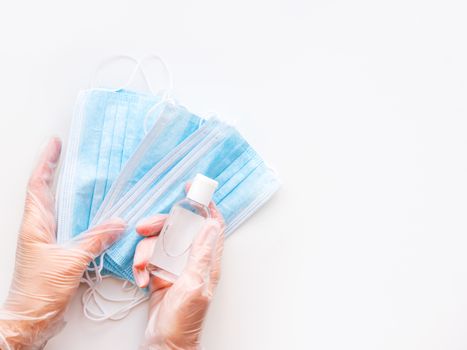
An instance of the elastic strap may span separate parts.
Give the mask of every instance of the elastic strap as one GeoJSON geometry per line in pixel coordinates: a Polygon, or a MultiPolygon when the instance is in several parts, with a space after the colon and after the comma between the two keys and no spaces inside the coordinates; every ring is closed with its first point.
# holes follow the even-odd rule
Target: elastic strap
{"type": "Polygon", "coordinates": [[[137,63],[139,64],[139,68],[141,71],[148,87],[150,91],[154,94],[156,94],[153,89],[150,81],[147,77],[148,75],[145,70],[144,65],[147,62],[151,60],[155,61],[159,63],[160,63],[164,70],[167,77],[167,80],[168,84],[167,88],[162,90],[170,91],[169,92],[173,90],[173,79],[171,71],[168,66],[167,64],[159,55],[155,54],[149,54],[145,56],[137,63]]]}
{"type": "MultiPolygon", "coordinates": [[[[115,88],[114,90],[117,91],[126,87],[130,85],[133,81],[139,69],[139,61],[132,56],[126,55],[115,55],[107,58],[102,61],[97,67],[92,77],[91,82],[91,88],[96,88],[100,86],[100,74],[103,68],[114,62],[122,60],[128,60],[134,63],[134,68],[132,72],[123,86],[115,88]]],[[[146,83],[147,81],[146,77],[145,79],[146,83]]]]}
{"type": "Polygon", "coordinates": [[[124,60],[132,62],[134,67],[126,82],[121,86],[111,90],[116,91],[128,88],[133,82],[139,70],[140,71],[147,87],[151,94],[158,96],[159,92],[154,90],[144,67],[145,63],[151,60],[159,62],[163,68],[167,77],[168,83],[167,88],[160,90],[170,92],[173,88],[173,81],[171,72],[165,61],[157,54],[149,54],[139,60],[132,56],[128,55],[114,55],[103,60],[97,67],[91,79],[91,88],[97,88],[101,85],[100,76],[103,69],[111,63],[124,60]]]}
{"type": "Polygon", "coordinates": [[[106,295],[103,291],[99,289],[105,279],[111,276],[102,276],[102,272],[104,261],[104,256],[102,256],[99,265],[94,265],[94,276],[90,275],[89,270],[85,270],[85,276],[82,278],[81,282],[88,284],[88,289],[83,293],[82,298],[83,314],[90,320],[98,322],[108,320],[118,321],[126,317],[133,308],[149,299],[137,286],[132,285],[125,280],[122,285],[122,291],[130,296],[120,297],[113,297],[106,295]],[[104,302],[109,303],[119,303],[124,304],[119,308],[110,311],[106,310],[103,304],[104,302]]]}
{"type": "Polygon", "coordinates": [[[144,67],[145,63],[151,60],[155,61],[161,64],[165,72],[167,77],[168,85],[166,89],[162,89],[158,94],[161,94],[161,100],[149,109],[144,119],[143,128],[146,135],[150,128],[148,124],[149,117],[158,107],[172,100],[170,98],[173,88],[173,80],[171,71],[166,63],[159,55],[153,54],[149,54],[141,59],[139,62],[139,68],[141,72],[150,91],[154,94],[152,86],[144,67]]]}

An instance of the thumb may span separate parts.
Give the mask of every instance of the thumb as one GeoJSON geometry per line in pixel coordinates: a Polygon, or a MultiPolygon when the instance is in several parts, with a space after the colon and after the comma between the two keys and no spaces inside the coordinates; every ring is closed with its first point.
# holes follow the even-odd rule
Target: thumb
{"type": "Polygon", "coordinates": [[[220,273],[220,262],[222,253],[223,241],[223,231],[218,221],[214,219],[210,219],[194,241],[192,246],[188,264],[184,272],[184,276],[190,276],[190,278],[185,280],[200,286],[204,286],[207,291],[212,293],[218,282],[220,273]]]}
{"type": "Polygon", "coordinates": [[[61,141],[57,138],[52,138],[42,152],[40,159],[31,176],[28,185],[22,230],[21,231],[21,237],[29,240],[50,243],[55,241],[56,227],[55,222],[54,199],[52,188],[55,176],[55,173],[61,150],[61,141]]]}
{"type": "Polygon", "coordinates": [[[89,255],[89,261],[90,261],[103,253],[107,249],[117,240],[120,238],[125,231],[127,227],[126,223],[122,219],[117,218],[111,219],[101,224],[94,227],[93,228],[77,237],[77,247],[89,255]]]}

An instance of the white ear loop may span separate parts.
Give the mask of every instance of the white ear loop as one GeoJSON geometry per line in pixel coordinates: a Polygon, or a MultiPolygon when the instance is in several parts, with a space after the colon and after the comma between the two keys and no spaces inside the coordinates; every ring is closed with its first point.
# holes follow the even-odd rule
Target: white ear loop
{"type": "Polygon", "coordinates": [[[95,267],[95,275],[94,277],[90,275],[88,270],[85,271],[85,277],[81,278],[81,282],[86,283],[89,287],[83,294],[81,299],[83,308],[83,314],[90,320],[98,322],[106,320],[118,321],[126,317],[133,308],[149,299],[148,296],[141,292],[137,286],[132,285],[126,280],[122,285],[122,290],[127,293],[131,293],[131,295],[127,297],[111,297],[104,294],[99,288],[104,279],[111,277],[109,276],[102,276],[101,272],[104,264],[104,258],[102,255],[99,265],[95,267]],[[113,311],[106,311],[101,301],[115,303],[125,303],[123,306],[113,311]]]}
{"type": "MultiPolygon", "coordinates": [[[[98,289],[99,282],[93,285],[91,283],[89,288],[82,295],[83,312],[86,317],[91,320],[97,322],[108,320],[118,321],[126,317],[133,308],[149,299],[146,295],[138,295],[140,292],[137,286],[132,286],[128,289],[128,283],[126,280],[122,285],[123,290],[128,293],[133,292],[129,297],[115,298],[111,298],[98,289]],[[106,311],[100,300],[111,303],[126,303],[119,308],[113,311],[106,311]],[[94,304],[94,308],[90,306],[94,304]]],[[[109,277],[111,276],[104,276],[104,279],[109,277]]]]}
{"type": "Polygon", "coordinates": [[[155,54],[149,54],[141,59],[139,62],[139,66],[142,74],[150,91],[155,95],[153,91],[152,86],[150,82],[147,78],[147,74],[144,68],[144,63],[150,60],[155,60],[161,64],[165,72],[168,81],[168,85],[166,89],[161,89],[162,93],[161,100],[152,107],[148,111],[144,119],[143,127],[146,135],[149,131],[148,120],[149,122],[149,117],[158,107],[171,100],[170,98],[173,88],[173,81],[172,74],[168,66],[164,60],[159,56],[155,54]]]}
{"type": "Polygon", "coordinates": [[[122,86],[112,89],[112,91],[116,91],[127,88],[131,85],[139,70],[141,73],[144,81],[149,91],[152,95],[156,95],[159,93],[154,90],[143,65],[149,60],[154,60],[160,63],[167,77],[168,85],[165,90],[168,94],[173,88],[173,80],[171,72],[167,64],[161,57],[156,54],[149,54],[139,60],[130,55],[115,55],[103,60],[96,69],[91,80],[91,88],[98,88],[101,84],[100,79],[100,75],[104,67],[108,66],[110,63],[122,60],[129,60],[135,64],[134,68],[127,80],[122,86]]]}
{"type": "Polygon", "coordinates": [[[117,91],[126,87],[129,86],[134,79],[139,69],[139,61],[135,58],[131,56],[127,55],[115,55],[110,57],[103,60],[97,67],[92,77],[91,82],[91,88],[98,88],[101,84],[99,75],[101,74],[102,69],[111,63],[121,60],[128,60],[134,62],[135,66],[132,72],[125,83],[120,87],[114,88],[113,91],[117,91]]]}
{"type": "Polygon", "coordinates": [[[144,68],[144,63],[150,60],[153,60],[159,62],[163,68],[167,77],[168,85],[166,89],[164,90],[169,91],[169,92],[173,90],[173,79],[172,74],[167,64],[159,55],[155,54],[151,54],[144,56],[139,62],[139,66],[148,87],[152,94],[156,95],[148,78],[146,77],[148,76],[144,68]]]}

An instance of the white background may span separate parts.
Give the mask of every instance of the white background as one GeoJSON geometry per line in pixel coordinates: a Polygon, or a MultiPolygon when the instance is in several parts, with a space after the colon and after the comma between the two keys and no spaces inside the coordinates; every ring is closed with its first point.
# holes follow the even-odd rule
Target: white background
{"type": "MultiPolygon", "coordinates": [[[[2,225],[0,251],[0,299],[6,296],[14,262],[16,237],[21,217],[26,182],[41,144],[53,133],[66,139],[77,91],[86,87],[97,64],[109,55],[125,53],[139,57],[155,51],[164,57],[173,71],[176,97],[199,115],[217,114],[235,123],[280,173],[284,186],[269,204],[226,242],[223,277],[206,323],[203,342],[207,350],[304,349],[334,350],[349,349],[467,349],[467,109],[466,105],[467,79],[467,8],[464,1],[348,1],[342,0],[242,1],[59,1],[1,2],[0,9],[0,207],[2,225]]],[[[146,306],[141,306],[123,321],[97,324],[85,320],[76,299],[68,316],[70,324],[46,346],[47,350],[136,349],[145,325],[146,306]]]]}

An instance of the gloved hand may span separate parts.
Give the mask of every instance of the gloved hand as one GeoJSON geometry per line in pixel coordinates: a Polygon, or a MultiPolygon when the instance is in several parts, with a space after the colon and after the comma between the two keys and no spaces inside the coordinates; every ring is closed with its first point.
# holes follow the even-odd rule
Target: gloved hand
{"type": "Polygon", "coordinates": [[[114,219],[90,230],[62,247],[56,243],[56,228],[52,187],[56,168],[61,150],[61,143],[59,139],[52,139],[44,150],[28,184],[24,215],[18,238],[15,269],[7,300],[0,310],[0,349],[42,349],[49,338],[57,333],[64,325],[63,316],[69,302],[79,286],[81,278],[90,261],[99,255],[123,233],[126,227],[125,223],[119,219],[114,219]]]}
{"type": "Polygon", "coordinates": [[[142,240],[137,247],[134,262],[133,271],[137,285],[142,288],[150,286],[151,295],[148,325],[145,332],[145,338],[141,348],[145,350],[189,350],[200,349],[200,340],[203,322],[220,276],[220,269],[224,238],[224,228],[223,219],[215,207],[211,204],[211,212],[214,219],[209,219],[193,243],[189,260],[185,270],[173,285],[159,278],[150,275],[146,268],[148,261],[151,256],[157,239],[156,235],[160,232],[166,219],[166,215],[158,215],[141,222],[137,227],[137,233],[149,237],[142,240]]]}

